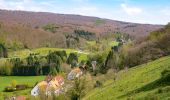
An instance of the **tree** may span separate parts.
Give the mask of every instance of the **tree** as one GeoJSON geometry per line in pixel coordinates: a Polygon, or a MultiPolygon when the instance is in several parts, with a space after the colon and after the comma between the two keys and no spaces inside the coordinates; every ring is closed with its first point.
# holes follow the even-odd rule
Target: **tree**
{"type": "Polygon", "coordinates": [[[79,100],[84,96],[85,92],[85,84],[86,80],[83,76],[83,78],[76,78],[74,81],[74,85],[70,91],[70,96],[71,100],[79,100]]]}
{"type": "Polygon", "coordinates": [[[53,76],[57,75],[58,71],[56,69],[56,64],[54,63],[52,64],[50,64],[50,70],[49,74],[51,75],[55,75],[53,76]]]}
{"type": "Polygon", "coordinates": [[[58,52],[49,52],[49,54],[47,56],[48,65],[50,66],[50,74],[55,74],[60,72],[61,70],[60,66],[61,68],[62,58],[66,56],[65,52],[60,52],[56,51],[58,52]]]}
{"type": "Polygon", "coordinates": [[[76,66],[78,62],[78,57],[76,53],[70,53],[70,54],[67,60],[67,64],[70,64],[72,68],[73,67],[77,67],[76,66]]]}
{"type": "Polygon", "coordinates": [[[0,43],[0,57],[2,57],[7,58],[8,56],[7,51],[7,47],[6,49],[4,45],[0,43]]]}
{"type": "Polygon", "coordinates": [[[105,70],[107,70],[113,66],[113,61],[114,63],[113,58],[113,51],[110,51],[106,59],[105,64],[105,70]]]}
{"type": "Polygon", "coordinates": [[[13,58],[12,60],[11,58],[11,63],[14,65],[13,70],[13,75],[19,75],[21,72],[20,68],[22,64],[21,59],[19,58],[13,58]]]}
{"type": "Polygon", "coordinates": [[[34,65],[34,61],[33,54],[30,54],[27,58],[27,63],[29,66],[33,66],[34,65]]]}

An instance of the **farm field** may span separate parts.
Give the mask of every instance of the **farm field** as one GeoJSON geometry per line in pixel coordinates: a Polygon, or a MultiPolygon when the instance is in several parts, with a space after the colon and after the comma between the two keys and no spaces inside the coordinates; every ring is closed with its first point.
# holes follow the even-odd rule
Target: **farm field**
{"type": "Polygon", "coordinates": [[[162,100],[167,100],[170,94],[170,92],[161,93],[155,94],[154,93],[158,91],[159,87],[160,88],[162,87],[152,85],[153,82],[157,80],[161,77],[161,72],[165,69],[169,67],[170,67],[170,56],[166,57],[164,57],[154,61],[128,69],[127,71],[123,70],[117,73],[117,78],[115,82],[112,78],[104,83],[102,87],[97,88],[88,93],[83,100],[114,100],[118,99],[118,100],[122,99],[122,100],[132,99],[143,100],[145,96],[148,96],[148,98],[151,94],[151,97],[156,97],[162,100]],[[135,90],[140,89],[138,88],[143,88],[143,91],[135,92],[135,90]]]}

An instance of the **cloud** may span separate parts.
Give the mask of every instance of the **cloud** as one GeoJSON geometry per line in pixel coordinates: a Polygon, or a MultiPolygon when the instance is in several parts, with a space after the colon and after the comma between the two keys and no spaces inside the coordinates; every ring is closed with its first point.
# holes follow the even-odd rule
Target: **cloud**
{"type": "Polygon", "coordinates": [[[136,7],[132,7],[128,6],[125,4],[121,4],[121,7],[125,13],[126,12],[128,15],[132,15],[141,13],[143,10],[140,8],[136,7]]]}

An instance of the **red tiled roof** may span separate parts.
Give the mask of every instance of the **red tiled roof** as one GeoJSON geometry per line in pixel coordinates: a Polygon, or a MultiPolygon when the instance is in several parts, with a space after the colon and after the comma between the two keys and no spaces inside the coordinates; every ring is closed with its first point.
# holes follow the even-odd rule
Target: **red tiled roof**
{"type": "Polygon", "coordinates": [[[22,96],[18,96],[17,98],[16,96],[16,100],[26,100],[26,97],[22,96]]]}

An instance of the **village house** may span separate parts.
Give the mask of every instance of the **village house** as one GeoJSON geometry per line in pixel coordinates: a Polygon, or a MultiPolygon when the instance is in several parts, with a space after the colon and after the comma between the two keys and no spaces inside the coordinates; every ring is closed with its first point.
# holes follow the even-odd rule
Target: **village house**
{"type": "Polygon", "coordinates": [[[84,69],[80,67],[76,67],[78,68],[74,68],[68,75],[67,78],[68,80],[72,80],[79,77],[83,74],[84,69]]]}
{"type": "Polygon", "coordinates": [[[52,76],[48,75],[45,79],[45,80],[40,82],[31,90],[31,94],[32,96],[36,96],[40,94],[39,93],[42,91],[46,93],[43,94],[47,95],[51,95],[51,93],[53,93],[57,95],[61,93],[62,91],[62,85],[64,85],[64,78],[61,76],[52,76]]]}

